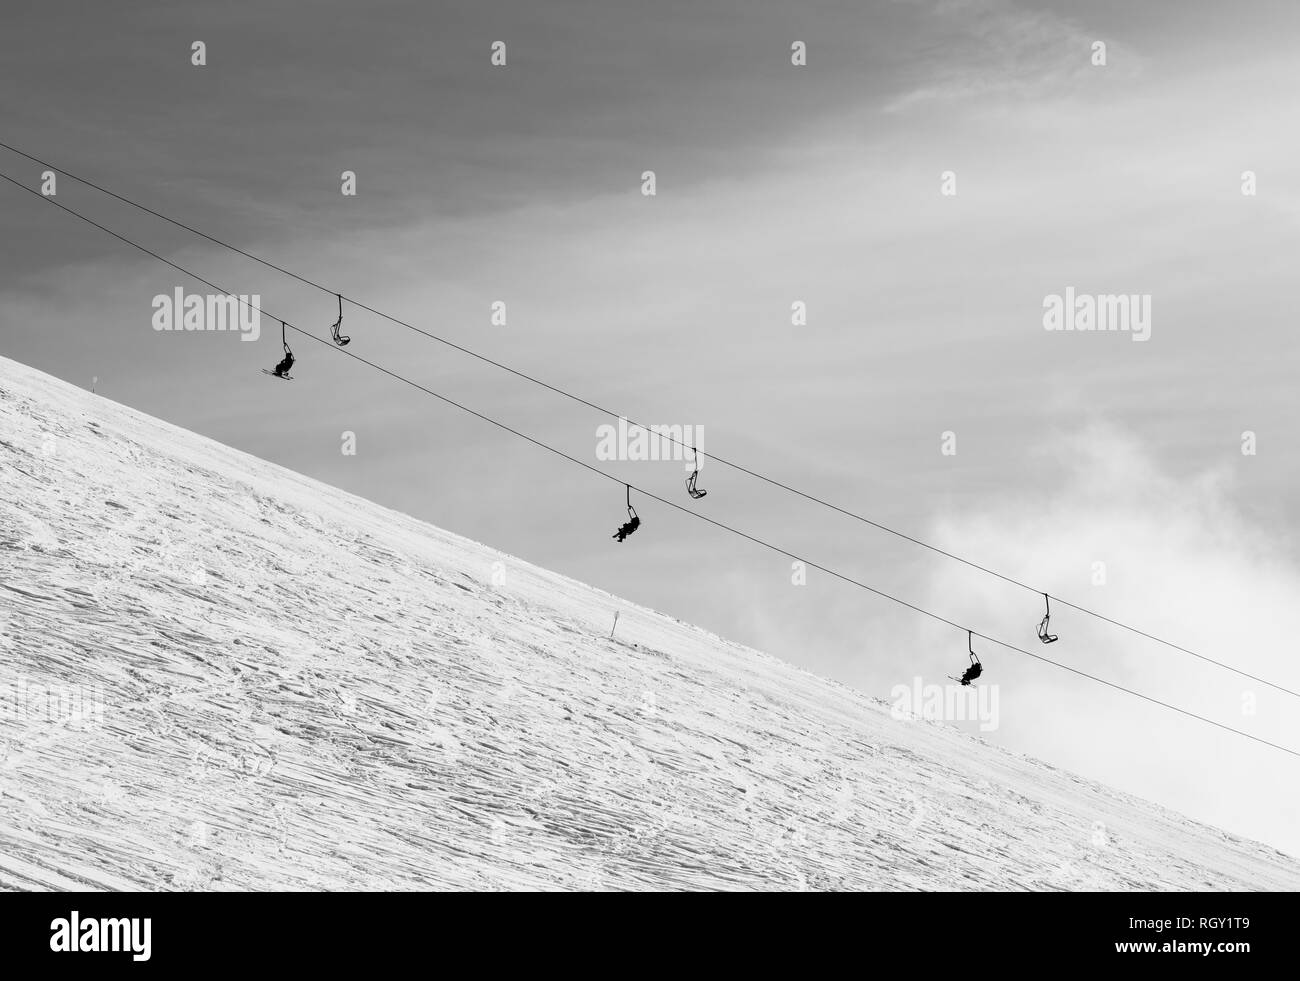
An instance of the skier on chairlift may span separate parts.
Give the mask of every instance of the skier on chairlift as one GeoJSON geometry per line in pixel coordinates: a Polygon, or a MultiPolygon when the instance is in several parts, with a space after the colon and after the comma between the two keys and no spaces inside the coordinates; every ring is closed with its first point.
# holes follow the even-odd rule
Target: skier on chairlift
{"type": "Polygon", "coordinates": [[[637,530],[640,524],[639,518],[634,513],[628,522],[620,526],[617,532],[612,536],[616,541],[620,542],[624,541],[627,537],[637,530]]]}
{"type": "Polygon", "coordinates": [[[285,322],[281,321],[282,329],[282,342],[284,353],[283,359],[278,363],[272,372],[265,372],[281,379],[290,379],[289,372],[295,362],[295,358],[287,342],[285,322]]]}
{"type": "Polygon", "coordinates": [[[273,372],[278,377],[284,378],[288,376],[288,372],[293,366],[295,359],[293,354],[286,346],[284,358],[278,363],[273,372]]]}
{"type": "Polygon", "coordinates": [[[973,661],[963,674],[959,681],[964,686],[968,686],[977,678],[982,674],[982,666],[977,657],[978,656],[972,655],[973,661]]]}
{"type": "Polygon", "coordinates": [[[612,537],[618,542],[622,542],[640,526],[640,520],[630,502],[630,484],[627,488],[627,508],[629,516],[629,520],[621,526],[618,530],[612,537]]]}
{"type": "Polygon", "coordinates": [[[969,686],[977,678],[982,674],[982,666],[978,657],[973,650],[972,636],[972,632],[968,631],[968,651],[972,662],[964,672],[960,679],[953,678],[964,686],[969,686]]]}

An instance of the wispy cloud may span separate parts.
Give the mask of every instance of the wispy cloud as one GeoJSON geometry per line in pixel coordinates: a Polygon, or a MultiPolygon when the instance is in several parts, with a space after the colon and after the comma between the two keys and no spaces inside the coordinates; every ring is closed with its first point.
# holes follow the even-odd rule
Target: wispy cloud
{"type": "MultiPolygon", "coordinates": [[[[1239,506],[1241,491],[1234,469],[1226,464],[1192,474],[1171,474],[1130,434],[1114,426],[1089,426],[1039,447],[1026,464],[1056,472],[1056,486],[1045,494],[1028,492],[936,520],[932,538],[959,554],[978,556],[993,569],[1025,575],[1057,595],[1264,679],[1300,691],[1294,632],[1285,618],[1300,590],[1300,569],[1279,548],[1270,529],[1254,525],[1239,506]]],[[[1300,802],[1292,780],[1273,779],[1297,765],[1290,757],[990,645],[984,658],[990,681],[1011,681],[1014,694],[1003,707],[1006,745],[1035,754],[1050,744],[1075,768],[1096,776],[1107,759],[1107,781],[1142,795],[1160,786],[1180,811],[1300,852],[1300,802]]],[[[1298,750],[1297,700],[1242,677],[1057,605],[1052,614],[1060,642],[1042,647],[1031,632],[1042,606],[1032,596],[950,566],[936,567],[928,591],[930,604],[1029,650],[1298,750]]]]}
{"type": "Polygon", "coordinates": [[[885,112],[902,113],[927,104],[1052,97],[1068,92],[1071,85],[1097,70],[1090,61],[1094,41],[1106,44],[1108,74],[1132,78],[1142,70],[1135,50],[1111,37],[1100,37],[1073,18],[1042,9],[1028,9],[1004,0],[941,0],[930,8],[923,43],[917,45],[909,73],[925,81],[885,102],[885,112]]]}

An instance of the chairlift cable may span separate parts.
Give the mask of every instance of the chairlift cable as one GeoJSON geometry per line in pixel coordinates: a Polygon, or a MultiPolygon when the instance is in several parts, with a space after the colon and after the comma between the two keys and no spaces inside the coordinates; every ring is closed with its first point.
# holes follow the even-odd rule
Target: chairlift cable
{"type": "MultiPolygon", "coordinates": [[[[726,466],[900,538],[1009,583],[1045,596],[1049,594],[1030,585],[834,504],[724,458],[710,454],[714,460],[726,466]]],[[[421,329],[349,297],[347,301],[357,307],[429,338],[609,416],[626,420],[629,425],[648,431],[657,432],[653,427],[645,426],[579,396],[450,341],[421,329]]],[[[1056,596],[1059,603],[1074,610],[1135,634],[1294,697],[1300,697],[1300,693],[1184,647],[1090,609],[1056,596]]],[[[175,219],[140,204],[84,178],[59,170],[66,176],[227,249],[301,282],[326,292],[334,292],[326,287],[290,271],[260,257],[233,246],[175,219]]],[[[0,178],[32,194],[205,285],[226,295],[233,295],[207,280],[78,212],[0,172],[0,178]]],[[[57,168],[0,140],[0,147],[47,167],[57,168]]],[[[661,437],[684,447],[688,444],[668,434],[660,433],[661,437]]],[[[688,509],[681,509],[716,524],[711,519],[688,509]]],[[[293,329],[311,338],[316,336],[293,326],[293,329]]],[[[240,302],[254,309],[261,309],[241,298],[240,302]]],[[[342,294],[334,293],[339,299],[341,317],[342,294]]],[[[589,465],[570,457],[582,465],[595,470],[589,465]]],[[[357,357],[347,350],[342,353],[357,357]]],[[[358,358],[368,364],[372,363],[358,358]]]]}

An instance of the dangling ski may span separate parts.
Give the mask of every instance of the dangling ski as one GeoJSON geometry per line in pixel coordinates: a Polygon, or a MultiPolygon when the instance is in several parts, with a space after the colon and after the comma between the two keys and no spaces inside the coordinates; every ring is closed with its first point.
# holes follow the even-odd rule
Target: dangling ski
{"type": "Polygon", "coordinates": [[[284,380],[293,380],[292,376],[287,375],[277,374],[276,372],[265,369],[261,369],[263,374],[284,380]]]}

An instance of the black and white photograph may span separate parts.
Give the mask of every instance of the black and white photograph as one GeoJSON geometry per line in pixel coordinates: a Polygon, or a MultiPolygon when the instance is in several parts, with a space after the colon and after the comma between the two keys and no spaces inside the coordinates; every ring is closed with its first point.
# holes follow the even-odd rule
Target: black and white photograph
{"type": "MultiPolygon", "coordinates": [[[[293,916],[294,905],[366,894],[406,911],[455,893],[842,893],[875,910],[881,894],[945,894],[915,942],[985,945],[980,910],[1047,916],[1086,893],[1111,912],[1074,932],[1114,962],[1258,956],[1239,900],[1300,890],[1300,517],[1295,274],[1300,226],[1300,6],[1289,0],[808,0],[234,2],[6,0],[0,50],[0,891],[62,912],[20,942],[85,965],[148,962],[168,931],[114,910],[113,895],[180,911],[205,901],[293,916]]],[[[172,939],[172,965],[202,963],[172,939]]]]}

